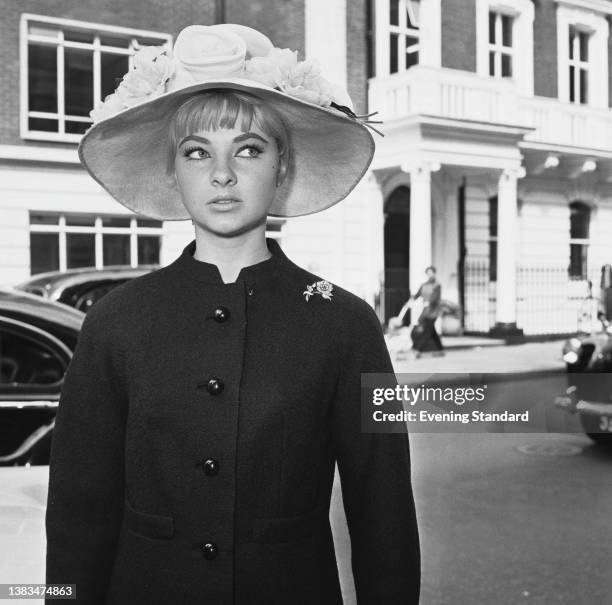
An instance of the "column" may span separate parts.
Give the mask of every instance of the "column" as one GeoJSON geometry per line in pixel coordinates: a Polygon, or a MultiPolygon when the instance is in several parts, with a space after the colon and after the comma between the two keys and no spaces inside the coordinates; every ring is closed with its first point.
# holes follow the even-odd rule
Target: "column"
{"type": "Polygon", "coordinates": [[[523,331],[516,326],[516,295],[518,232],[517,207],[517,190],[518,170],[502,170],[498,185],[498,225],[497,248],[497,279],[496,302],[496,325],[489,331],[492,336],[501,337],[511,340],[522,339],[523,331]]]}
{"type": "Polygon", "coordinates": [[[382,305],[382,289],[384,285],[384,199],[375,174],[371,172],[360,182],[360,193],[365,199],[365,215],[363,223],[364,232],[366,277],[365,284],[365,293],[366,299],[370,305],[374,306],[376,293],[380,295],[382,305]]]}
{"type": "Polygon", "coordinates": [[[431,192],[431,168],[429,164],[423,163],[410,168],[410,268],[410,291],[413,296],[425,279],[425,269],[432,264],[432,215],[431,192]]]}

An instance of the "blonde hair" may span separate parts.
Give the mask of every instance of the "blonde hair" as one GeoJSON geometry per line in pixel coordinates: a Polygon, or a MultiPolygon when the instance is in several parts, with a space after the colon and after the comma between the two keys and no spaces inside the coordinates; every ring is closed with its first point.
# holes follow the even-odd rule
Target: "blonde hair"
{"type": "Polygon", "coordinates": [[[276,140],[279,155],[289,164],[290,148],[290,139],[289,130],[280,115],[262,100],[248,93],[224,89],[210,89],[195,95],[180,105],[169,121],[167,171],[170,176],[174,173],[175,157],[179,142],[186,136],[201,130],[214,131],[225,128],[232,129],[238,126],[247,133],[253,125],[276,140]]]}

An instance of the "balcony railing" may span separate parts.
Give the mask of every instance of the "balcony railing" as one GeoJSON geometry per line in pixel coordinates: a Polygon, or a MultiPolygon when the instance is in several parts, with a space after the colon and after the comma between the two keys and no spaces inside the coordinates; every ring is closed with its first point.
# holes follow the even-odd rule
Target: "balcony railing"
{"type": "Polygon", "coordinates": [[[415,66],[408,71],[370,80],[369,95],[369,104],[371,111],[378,110],[383,121],[390,122],[418,114],[461,121],[475,121],[494,124],[536,128],[524,139],[530,142],[612,152],[612,111],[604,109],[566,103],[543,97],[521,97],[512,81],[481,77],[473,73],[450,69],[415,66]]]}

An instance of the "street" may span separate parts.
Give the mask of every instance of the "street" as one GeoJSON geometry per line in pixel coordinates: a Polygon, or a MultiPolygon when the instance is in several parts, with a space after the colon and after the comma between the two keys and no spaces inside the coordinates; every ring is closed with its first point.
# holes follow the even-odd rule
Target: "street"
{"type": "MultiPolygon", "coordinates": [[[[518,605],[599,605],[612,602],[612,514],[612,452],[595,445],[583,435],[577,418],[568,416],[552,406],[552,399],[565,385],[563,374],[537,375],[517,375],[508,382],[505,400],[500,407],[532,410],[538,432],[525,433],[411,434],[414,491],[421,537],[422,563],[422,605],[518,605]]],[[[350,568],[350,548],[337,476],[331,512],[338,555],[345,605],[355,605],[355,597],[350,568]]],[[[456,360],[451,352],[440,366],[452,365],[456,360]]],[[[500,347],[499,355],[511,353],[506,347],[500,347]]],[[[415,364],[413,371],[420,371],[425,365],[415,364]]],[[[500,426],[494,430],[503,431],[509,427],[500,426]]]]}

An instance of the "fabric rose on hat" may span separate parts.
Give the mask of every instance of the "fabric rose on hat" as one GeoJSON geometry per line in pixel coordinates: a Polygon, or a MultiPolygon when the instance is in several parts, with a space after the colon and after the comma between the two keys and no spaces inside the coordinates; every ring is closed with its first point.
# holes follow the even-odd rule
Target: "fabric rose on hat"
{"type": "Polygon", "coordinates": [[[179,33],[174,46],[174,56],[177,62],[177,69],[174,77],[169,84],[169,89],[172,90],[200,82],[206,79],[240,77],[243,73],[247,50],[247,45],[243,38],[230,29],[217,26],[192,25],[185,28],[179,33]]]}

